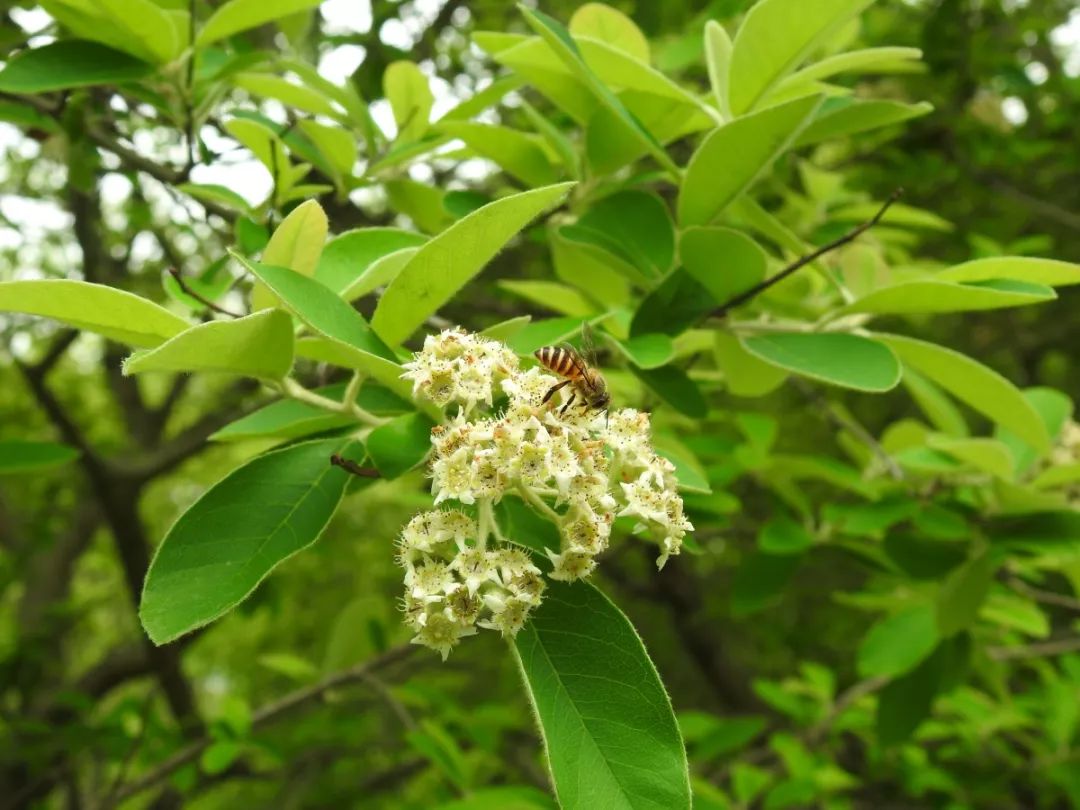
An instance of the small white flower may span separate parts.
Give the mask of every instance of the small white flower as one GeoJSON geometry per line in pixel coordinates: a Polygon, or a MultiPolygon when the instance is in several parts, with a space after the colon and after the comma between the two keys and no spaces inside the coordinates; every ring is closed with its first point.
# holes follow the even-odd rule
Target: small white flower
{"type": "Polygon", "coordinates": [[[596,568],[596,561],[593,555],[587,551],[579,549],[568,549],[557,555],[549,549],[548,554],[553,564],[553,570],[549,576],[553,579],[569,582],[586,577],[596,568]]]}
{"type": "Polygon", "coordinates": [[[426,615],[422,624],[412,642],[426,646],[439,652],[445,661],[450,652],[462,637],[473,635],[476,631],[475,627],[461,623],[442,611],[426,615]]]}

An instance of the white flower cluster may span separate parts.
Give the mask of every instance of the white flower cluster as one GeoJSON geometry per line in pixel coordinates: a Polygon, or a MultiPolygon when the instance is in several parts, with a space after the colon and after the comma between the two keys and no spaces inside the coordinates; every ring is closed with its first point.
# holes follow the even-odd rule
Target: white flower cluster
{"type": "Polygon", "coordinates": [[[398,561],[406,570],[403,604],[407,622],[416,633],[415,642],[439,651],[445,659],[460,638],[475,634],[477,627],[499,630],[505,636],[513,636],[524,624],[532,608],[539,604],[544,586],[539,570],[522,549],[505,545],[490,550],[481,546],[477,521],[462,512],[436,510],[417,514],[405,527],[399,541],[398,561]]]}
{"type": "Polygon", "coordinates": [[[440,405],[459,403],[457,414],[432,430],[432,488],[436,506],[451,499],[474,509],[477,521],[460,511],[422,512],[403,530],[399,559],[406,570],[406,613],[417,635],[414,641],[446,653],[462,636],[474,634],[476,626],[496,629],[512,637],[541,599],[543,581],[526,553],[506,543],[492,509],[506,494],[518,497],[560,529],[560,551],[549,550],[551,579],[571,581],[588,576],[596,566],[596,557],[607,548],[616,517],[635,517],[634,533],[646,533],[660,546],[659,566],[681,550],[683,536],[694,529],[683,511],[672,464],[651,449],[649,415],[629,408],[608,414],[574,406],[563,412],[557,397],[544,404],[543,397],[560,380],[537,367],[519,371],[517,357],[501,343],[452,329],[427,338],[423,348],[405,368],[416,393],[440,405]],[[500,413],[491,412],[499,391],[508,398],[500,413]],[[473,413],[482,402],[487,413],[473,413]]]}

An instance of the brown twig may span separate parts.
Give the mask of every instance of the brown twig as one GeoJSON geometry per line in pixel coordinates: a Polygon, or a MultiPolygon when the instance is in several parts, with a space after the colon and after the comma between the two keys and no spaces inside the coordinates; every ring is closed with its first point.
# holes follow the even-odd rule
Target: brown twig
{"type": "MultiPolygon", "coordinates": [[[[294,709],[316,700],[330,690],[368,679],[371,674],[404,660],[420,648],[410,645],[400,645],[373,659],[335,673],[312,685],[297,690],[278,700],[265,705],[252,715],[251,728],[255,729],[272,722],[294,709]]],[[[175,771],[198,758],[211,743],[213,738],[205,737],[180,750],[140,777],[116,790],[103,807],[112,807],[131,797],[151,788],[168,778],[175,771]]]]}
{"type": "Polygon", "coordinates": [[[746,303],[779,282],[785,279],[803,267],[815,261],[822,256],[852,241],[878,223],[887,211],[902,195],[903,190],[899,188],[892,193],[873,217],[837,239],[800,258],[775,275],[768,278],[723,303],[710,314],[716,317],[723,317],[732,309],[746,303]]]}
{"type": "Polygon", "coordinates": [[[1033,587],[1017,577],[1010,577],[1007,581],[1008,587],[1021,594],[1027,596],[1040,603],[1062,607],[1073,611],[1080,612],[1080,599],[1057,593],[1033,587]]]}
{"type": "Polygon", "coordinates": [[[331,465],[340,467],[355,476],[366,478],[379,478],[382,476],[377,469],[370,467],[362,467],[358,464],[338,454],[334,454],[329,457],[331,465]]]}
{"type": "Polygon", "coordinates": [[[232,318],[240,318],[244,316],[233,312],[218,305],[192,289],[185,281],[182,275],[178,269],[174,267],[169,267],[168,272],[176,281],[182,292],[198,301],[208,308],[216,312],[232,318]]]}
{"type": "Polygon", "coordinates": [[[991,647],[986,650],[992,660],[1004,660],[1055,656],[1080,651],[1080,636],[1073,636],[1014,647],[991,647]]]}

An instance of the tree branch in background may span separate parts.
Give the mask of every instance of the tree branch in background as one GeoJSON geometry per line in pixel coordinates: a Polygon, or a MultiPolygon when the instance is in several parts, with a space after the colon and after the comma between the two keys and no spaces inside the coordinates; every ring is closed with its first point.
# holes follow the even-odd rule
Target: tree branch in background
{"type": "Polygon", "coordinates": [[[800,258],[775,275],[768,278],[723,303],[711,313],[715,317],[723,317],[731,310],[746,303],[776,284],[782,281],[803,267],[815,261],[822,256],[852,241],[879,222],[893,203],[897,201],[903,193],[903,189],[896,189],[872,218],[856,227],[841,237],[800,258]]]}
{"type": "Polygon", "coordinates": [[[871,433],[859,423],[840,412],[828,398],[802,379],[791,377],[792,381],[800,392],[816,406],[821,417],[839,429],[846,431],[869,448],[880,461],[893,479],[899,481],[905,478],[903,470],[871,433]]]}
{"type": "Polygon", "coordinates": [[[1080,613],[1080,599],[1066,595],[1033,587],[1018,577],[1009,577],[1006,584],[1013,590],[1034,600],[1041,603],[1060,607],[1080,613]]]}
{"type": "Polygon", "coordinates": [[[206,298],[191,288],[185,281],[180,271],[175,267],[169,267],[168,272],[176,281],[182,292],[198,301],[208,308],[218,313],[233,318],[239,318],[244,316],[233,312],[220,306],[206,298]]]}
{"type": "MultiPolygon", "coordinates": [[[[318,700],[328,691],[355,683],[367,681],[371,675],[403,661],[419,650],[412,645],[403,645],[391,649],[373,659],[335,673],[310,686],[302,688],[264,706],[253,713],[251,723],[253,730],[273,722],[291,711],[318,700]]],[[[198,758],[213,741],[212,737],[205,737],[185,747],[140,777],[115,791],[109,801],[102,804],[102,809],[114,806],[129,798],[152,788],[166,779],[178,769],[198,758]]]]}
{"type": "Polygon", "coordinates": [[[1006,660],[1057,656],[1080,651],[1080,636],[1071,636],[1019,646],[1011,647],[1000,646],[987,648],[987,653],[992,660],[1001,661],[1006,660]]]}

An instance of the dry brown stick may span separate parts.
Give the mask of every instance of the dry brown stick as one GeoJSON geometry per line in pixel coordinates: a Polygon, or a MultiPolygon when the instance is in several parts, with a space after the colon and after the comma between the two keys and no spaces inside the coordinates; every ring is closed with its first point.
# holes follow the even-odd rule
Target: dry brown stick
{"type": "Polygon", "coordinates": [[[377,469],[370,467],[363,467],[356,463],[338,454],[334,454],[329,457],[331,465],[339,467],[345,470],[354,476],[366,478],[379,478],[382,476],[377,469]]]}

